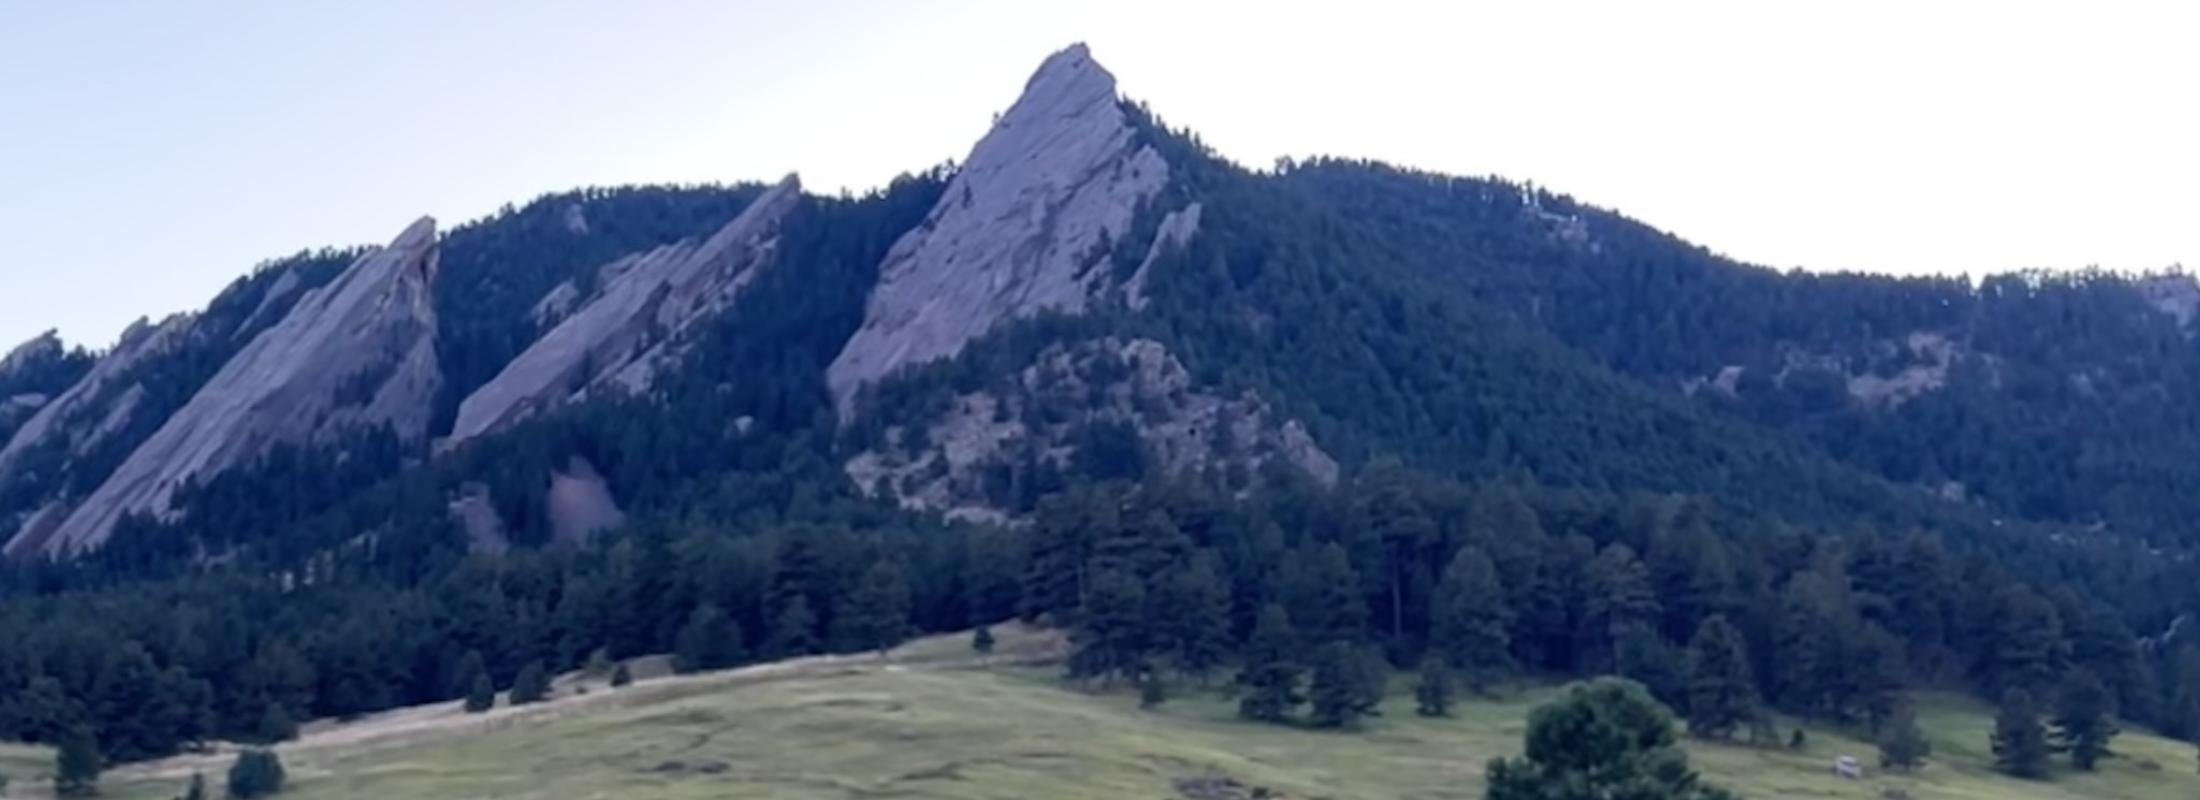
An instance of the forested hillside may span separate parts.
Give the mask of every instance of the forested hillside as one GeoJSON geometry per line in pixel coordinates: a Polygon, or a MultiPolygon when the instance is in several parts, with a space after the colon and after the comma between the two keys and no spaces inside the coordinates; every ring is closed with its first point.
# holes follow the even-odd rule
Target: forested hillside
{"type": "MultiPolygon", "coordinates": [[[[764,187],[625,187],[550,195],[437,237],[432,272],[437,386],[425,441],[369,426],[271,444],[243,466],[191,477],[164,513],[130,515],[95,549],[14,548],[0,586],[0,740],[92,739],[110,761],[157,757],[209,739],[281,739],[287,722],[450,699],[534,673],[670,650],[693,668],[883,647],[909,635],[1023,618],[1069,631],[1071,679],[1149,688],[1235,677],[1249,719],[1344,727],[1372,707],[1370,675],[1406,668],[1465,695],[1506,679],[1620,674],[1640,681],[1708,738],[1746,738],[1769,710],[1878,733],[1924,688],[2064,698],[2096,684],[2115,716],[2177,736],[2200,736],[2200,656],[2183,623],[2196,604],[2190,507],[2200,368],[2187,327],[2199,293],[2183,275],[2016,274],[1975,281],[1773,271],[1732,262],[1633,220],[1525,185],[1322,159],[1250,171],[1126,100],[1080,46],[1055,56],[971,156],[860,196],[800,196],[767,225],[734,225],[764,187]],[[622,384],[568,352],[574,378],[536,412],[459,443],[447,440],[460,405],[574,315],[617,303],[622,340],[595,343],[614,357],[675,353],[677,367],[622,384]],[[717,282],[650,275],[638,253],[695,253],[707,241],[768,255],[717,282]],[[912,287],[951,287],[957,302],[911,295],[912,287]]],[[[0,530],[34,530],[48,510],[74,505],[298,299],[371,259],[374,250],[325,250],[262,266],[197,316],[95,356],[35,348],[0,372],[0,399],[78,395],[35,442],[16,431],[0,464],[0,530]]]]}

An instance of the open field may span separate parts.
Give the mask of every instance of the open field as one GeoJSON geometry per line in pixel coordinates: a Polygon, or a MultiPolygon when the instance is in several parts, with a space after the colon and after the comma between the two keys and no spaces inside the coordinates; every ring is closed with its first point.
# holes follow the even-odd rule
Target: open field
{"type": "MultiPolygon", "coordinates": [[[[1021,663],[1044,656],[1050,643],[1034,633],[1008,631],[1002,656],[986,667],[970,664],[960,636],[918,642],[883,661],[874,656],[814,659],[700,676],[654,678],[615,692],[598,687],[542,705],[469,716],[448,705],[403,710],[345,724],[312,726],[302,740],[280,748],[295,781],[285,796],[302,800],[384,800],[388,798],[658,799],[717,798],[1235,798],[1256,785],[1292,798],[1475,798],[1487,759],[1517,752],[1527,711],[1555,690],[1537,688],[1501,700],[1465,703],[1456,719],[1428,720],[1413,716],[1402,679],[1384,716],[1349,734],[1240,723],[1227,699],[1210,693],[1178,698],[1156,711],[1142,711],[1129,693],[1092,694],[1064,687],[1049,669],[1021,663]]],[[[1954,698],[1934,698],[1921,715],[1936,748],[1934,762],[1918,774],[1844,781],[1829,774],[1833,757],[1850,754],[1874,764],[1873,747],[1833,731],[1813,729],[1803,752],[1703,745],[1693,748],[1697,765],[1712,779],[1753,798],[1879,798],[1895,787],[1920,800],[2051,800],[2083,798],[2189,799],[2200,795],[2191,746],[2130,732],[2118,740],[2121,757],[2094,774],[2059,773],[2053,783],[2026,783],[2002,778],[1987,769],[1988,709],[1954,698]]],[[[228,758],[220,754],[135,765],[109,773],[105,796],[127,800],[173,797],[194,768],[217,778],[228,758]]],[[[44,797],[45,754],[34,748],[0,747],[0,768],[17,778],[10,797],[44,797]]]]}

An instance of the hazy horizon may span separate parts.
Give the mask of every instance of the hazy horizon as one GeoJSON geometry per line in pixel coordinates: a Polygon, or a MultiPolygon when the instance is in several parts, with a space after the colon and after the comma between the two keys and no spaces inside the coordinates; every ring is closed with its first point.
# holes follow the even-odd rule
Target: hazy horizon
{"type": "Polygon", "coordinates": [[[254,3],[57,5],[0,9],[0,174],[14,190],[1,199],[0,349],[52,327],[74,343],[104,348],[131,319],[195,309],[256,263],[305,248],[381,243],[423,213],[450,227],[547,193],[603,184],[746,182],[798,171],[812,192],[859,191],[965,153],[1046,54],[1080,40],[1119,78],[1122,92],[1249,167],[1316,154],[1375,159],[1432,171],[1525,181],[1618,211],[1748,263],[1897,274],[1984,273],[2026,268],[2144,270],[2200,262],[2200,162],[2187,139],[2196,119],[2176,49],[2195,14],[2173,4],[2090,7],[2062,13],[1998,6],[1849,5],[1828,9],[1714,3],[1655,9],[1613,3],[1519,7],[1368,5],[1342,17],[1322,6],[1113,4],[1096,12],[1000,3],[846,3],[804,8],[663,0],[604,10],[576,3],[391,3],[364,10],[254,3]]]}

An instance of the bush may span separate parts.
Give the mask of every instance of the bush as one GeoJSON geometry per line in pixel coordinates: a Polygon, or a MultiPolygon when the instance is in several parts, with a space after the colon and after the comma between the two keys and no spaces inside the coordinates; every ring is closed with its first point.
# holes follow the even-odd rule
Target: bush
{"type": "Polygon", "coordinates": [[[229,797],[238,800],[247,800],[275,795],[282,791],[286,776],[279,758],[271,749],[251,749],[240,753],[229,771],[227,792],[229,797]]]}

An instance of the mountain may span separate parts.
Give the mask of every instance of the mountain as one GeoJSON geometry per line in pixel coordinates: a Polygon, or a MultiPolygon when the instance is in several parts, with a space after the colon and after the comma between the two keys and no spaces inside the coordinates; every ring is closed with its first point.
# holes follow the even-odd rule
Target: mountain
{"type": "MultiPolygon", "coordinates": [[[[1128,677],[1156,659],[1194,673],[1254,652],[1255,630],[1280,615],[1340,660],[1372,647],[1401,668],[1448,646],[1438,604],[1462,581],[1477,580],[1507,668],[1545,676],[1657,671],[1716,618],[1738,627],[1769,703],[1840,725],[1876,719],[1907,685],[2040,689],[2080,667],[2102,679],[2134,719],[2182,734],[2200,713],[2200,656],[2185,659],[2200,463],[2200,359],[2192,334],[2199,287],[2185,274],[2019,273],[1977,280],[1779,272],[1737,262],[1616,213],[1524,184],[1322,158],[1244,169],[1119,94],[1114,79],[1081,44],[1050,56],[966,156],[856,197],[807,195],[794,175],[768,185],[601,188],[553,194],[441,233],[423,219],[382,247],[300,253],[261,265],[201,311],[139,326],[96,357],[38,338],[0,363],[0,532],[11,532],[0,592],[0,636],[34,644],[0,655],[0,685],[97,717],[117,674],[165,674],[215,722],[97,720],[118,757],[157,756],[197,737],[249,731],[264,711],[341,716],[449,698],[461,654],[503,684],[534,660],[571,667],[598,650],[618,659],[721,636],[756,644],[752,657],[863,649],[907,627],[940,632],[1018,615],[1069,626],[1078,677],[1128,677]],[[1209,615],[1211,631],[1094,629],[1209,615]],[[120,608],[137,621],[124,630],[91,625],[120,608]],[[1207,635],[1198,655],[1153,650],[1207,635]]],[[[0,703],[0,736],[52,737],[44,717],[0,703]]]]}

